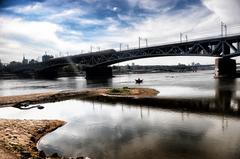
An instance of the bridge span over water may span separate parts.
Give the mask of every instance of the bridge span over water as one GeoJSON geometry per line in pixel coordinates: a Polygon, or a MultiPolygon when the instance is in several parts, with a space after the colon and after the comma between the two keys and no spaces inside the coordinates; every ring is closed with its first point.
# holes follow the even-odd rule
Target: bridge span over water
{"type": "Polygon", "coordinates": [[[30,64],[19,67],[14,69],[15,72],[24,71],[31,71],[37,74],[50,75],[59,68],[69,65],[77,64],[82,65],[85,69],[87,78],[108,77],[112,76],[112,71],[110,65],[121,62],[137,59],[154,57],[173,56],[199,56],[218,57],[221,59],[216,62],[217,72],[221,74],[230,74],[234,73],[234,68],[236,72],[236,62],[230,58],[240,55],[240,34],[235,34],[233,35],[223,36],[192,40],[193,41],[171,43],[139,48],[120,51],[117,51],[113,49],[94,52],[69,56],[62,57],[51,59],[48,61],[35,64],[30,64]]]}

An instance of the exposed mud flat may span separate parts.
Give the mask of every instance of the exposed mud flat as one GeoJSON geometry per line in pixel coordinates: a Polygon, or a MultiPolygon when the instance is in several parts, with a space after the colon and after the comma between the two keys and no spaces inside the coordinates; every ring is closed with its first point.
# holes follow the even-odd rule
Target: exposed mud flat
{"type": "Polygon", "coordinates": [[[64,91],[56,92],[42,93],[32,94],[13,96],[6,96],[0,97],[0,106],[3,107],[10,106],[14,106],[19,103],[33,104],[37,104],[49,102],[54,102],[61,101],[69,99],[78,98],[89,98],[99,96],[128,96],[132,97],[137,96],[141,97],[146,96],[154,96],[158,94],[159,92],[153,89],[145,88],[119,88],[121,92],[117,92],[113,91],[116,89],[104,88],[101,88],[97,89],[88,89],[80,91],[64,91]],[[121,89],[125,90],[126,91],[121,91],[121,89]]]}
{"type": "Polygon", "coordinates": [[[12,120],[0,119],[0,152],[2,152],[0,156],[2,158],[8,158],[12,159],[19,158],[36,158],[41,156],[41,155],[36,147],[36,144],[38,140],[46,134],[52,131],[65,124],[65,122],[64,121],[54,120],[12,120]]]}
{"type": "MultiPolygon", "coordinates": [[[[46,134],[64,125],[65,123],[64,121],[54,120],[14,120],[0,119],[0,158],[8,159],[25,158],[61,158],[57,155],[51,157],[47,157],[41,152],[37,151],[36,145],[40,138],[46,134]]],[[[4,107],[11,106],[17,107],[23,105],[37,104],[49,102],[53,102],[76,98],[79,99],[93,99],[99,97],[133,97],[154,96],[158,94],[159,92],[153,89],[143,88],[119,88],[115,89],[103,88],[101,89],[91,89],[79,91],[68,91],[54,92],[33,94],[13,96],[8,96],[0,97],[0,107],[4,107]]]]}

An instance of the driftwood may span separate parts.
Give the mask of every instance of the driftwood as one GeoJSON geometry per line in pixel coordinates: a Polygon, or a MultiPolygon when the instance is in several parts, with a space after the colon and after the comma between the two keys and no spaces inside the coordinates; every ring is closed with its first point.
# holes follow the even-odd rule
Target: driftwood
{"type": "Polygon", "coordinates": [[[13,105],[12,107],[17,108],[23,110],[34,109],[32,108],[44,109],[44,107],[40,105],[36,105],[32,106],[29,107],[30,103],[29,101],[25,101],[23,102],[19,102],[13,105]]]}

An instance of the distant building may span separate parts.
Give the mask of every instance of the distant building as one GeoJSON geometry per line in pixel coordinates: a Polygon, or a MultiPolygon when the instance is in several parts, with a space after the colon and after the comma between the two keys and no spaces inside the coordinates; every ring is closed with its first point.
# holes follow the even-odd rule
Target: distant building
{"type": "Polygon", "coordinates": [[[44,62],[48,61],[53,58],[55,58],[51,55],[43,55],[42,58],[42,62],[44,62]]]}
{"type": "Polygon", "coordinates": [[[0,71],[1,73],[3,69],[3,65],[0,59],[0,71]]]}
{"type": "Polygon", "coordinates": [[[39,62],[33,59],[32,58],[29,62],[29,64],[34,64],[39,62]]]}
{"type": "Polygon", "coordinates": [[[25,58],[25,56],[23,56],[22,64],[28,64],[28,59],[25,58]]]}
{"type": "Polygon", "coordinates": [[[12,61],[9,63],[9,66],[13,66],[20,65],[22,64],[20,62],[12,61]]]}

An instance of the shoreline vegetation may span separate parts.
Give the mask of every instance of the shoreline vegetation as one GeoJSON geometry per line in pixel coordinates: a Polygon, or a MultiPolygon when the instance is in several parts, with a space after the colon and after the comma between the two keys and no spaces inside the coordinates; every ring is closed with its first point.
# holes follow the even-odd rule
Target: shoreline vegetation
{"type": "MultiPolygon", "coordinates": [[[[47,134],[64,125],[65,123],[64,121],[56,120],[16,120],[0,119],[0,158],[14,159],[21,158],[50,158],[62,158],[57,155],[59,154],[54,154],[50,157],[46,157],[44,152],[39,152],[36,145],[40,138],[47,134]]],[[[123,88],[108,88],[94,89],[90,89],[79,91],[65,91],[44,93],[30,94],[26,95],[10,96],[4,96],[0,97],[0,107],[15,107],[21,109],[22,106],[26,107],[32,104],[38,104],[50,102],[54,102],[66,100],[71,99],[90,99],[102,96],[107,96],[130,97],[145,97],[156,96],[159,92],[153,89],[145,88],[131,88],[125,87],[123,88]]],[[[82,156],[77,158],[83,158],[82,156]]]]}

